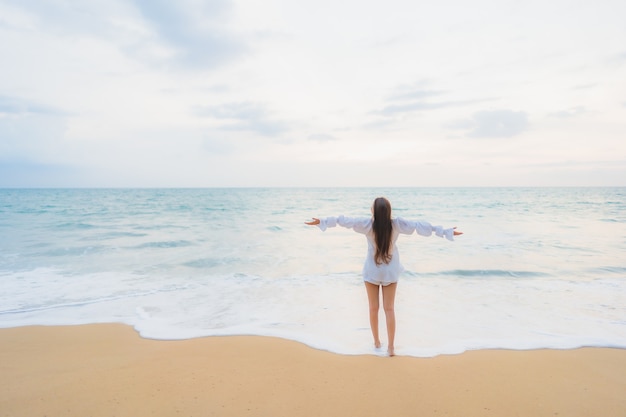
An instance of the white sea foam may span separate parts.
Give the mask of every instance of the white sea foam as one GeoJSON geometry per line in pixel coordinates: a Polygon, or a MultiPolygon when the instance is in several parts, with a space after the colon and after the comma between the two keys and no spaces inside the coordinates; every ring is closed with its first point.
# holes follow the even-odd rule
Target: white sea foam
{"type": "MultiPolygon", "coordinates": [[[[303,276],[279,279],[250,276],[225,276],[211,282],[181,282],[174,284],[151,285],[149,276],[139,280],[111,276],[55,277],[51,271],[21,274],[22,288],[6,288],[14,296],[11,302],[3,298],[0,321],[4,327],[31,324],[77,324],[99,322],[122,322],[134,326],[143,337],[159,339],[183,339],[203,336],[249,334],[275,336],[300,341],[314,347],[344,354],[373,354],[365,294],[358,273],[323,276],[303,276]],[[48,286],[44,296],[41,278],[56,281],[56,286],[48,286]],[[92,284],[96,282],[102,283],[97,291],[92,284]]],[[[459,353],[469,349],[501,348],[512,349],[553,348],[563,349],[584,346],[603,346],[626,347],[626,322],[622,304],[606,309],[607,300],[621,300],[625,295],[614,290],[623,286],[620,279],[606,279],[583,282],[559,282],[550,279],[488,280],[476,278],[404,278],[399,287],[396,307],[398,322],[397,350],[399,354],[422,356],[459,353]]],[[[383,318],[381,314],[381,329],[384,333],[383,318]]]]}

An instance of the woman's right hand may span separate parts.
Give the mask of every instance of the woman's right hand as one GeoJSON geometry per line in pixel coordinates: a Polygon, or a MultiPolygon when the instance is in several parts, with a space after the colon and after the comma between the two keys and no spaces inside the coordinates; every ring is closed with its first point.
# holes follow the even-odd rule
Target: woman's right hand
{"type": "Polygon", "coordinates": [[[320,224],[320,220],[317,218],[313,218],[313,220],[308,222],[305,222],[305,224],[315,226],[315,225],[319,225],[320,224]]]}

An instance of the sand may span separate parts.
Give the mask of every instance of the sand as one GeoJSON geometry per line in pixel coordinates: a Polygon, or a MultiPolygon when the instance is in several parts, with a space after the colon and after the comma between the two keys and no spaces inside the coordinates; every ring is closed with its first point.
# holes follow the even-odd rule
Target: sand
{"type": "Polygon", "coordinates": [[[603,416],[626,416],[626,350],[598,348],[567,350],[505,351],[473,351],[462,354],[429,358],[361,356],[346,356],[316,350],[295,342],[275,338],[248,336],[203,338],[183,341],[161,341],[141,339],[131,327],[118,324],[46,327],[42,326],[0,329],[0,416],[134,416],[308,416],[603,416]]]}

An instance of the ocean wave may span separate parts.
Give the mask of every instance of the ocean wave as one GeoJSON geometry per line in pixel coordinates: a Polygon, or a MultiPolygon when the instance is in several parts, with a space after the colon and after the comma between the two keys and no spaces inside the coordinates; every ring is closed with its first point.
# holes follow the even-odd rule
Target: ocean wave
{"type": "Polygon", "coordinates": [[[184,230],[188,229],[188,227],[179,225],[168,224],[156,223],[158,224],[144,225],[137,225],[133,226],[134,231],[135,230],[149,230],[147,231],[156,230],[184,230]]]}
{"type": "Polygon", "coordinates": [[[162,241],[148,242],[131,247],[135,249],[158,248],[173,248],[193,246],[195,243],[185,240],[179,240],[177,241],[162,241]]]}
{"type": "Polygon", "coordinates": [[[235,264],[239,263],[243,261],[241,258],[233,257],[219,257],[221,258],[213,257],[208,257],[206,258],[201,258],[188,261],[181,264],[181,265],[193,268],[201,269],[210,268],[222,265],[235,264]]]}
{"type": "Polygon", "coordinates": [[[86,246],[64,247],[54,247],[48,250],[44,251],[40,253],[35,253],[31,256],[40,257],[42,256],[47,257],[61,257],[70,256],[68,257],[84,256],[90,254],[99,253],[111,250],[111,248],[107,246],[103,245],[88,245],[86,246]]]}
{"type": "Polygon", "coordinates": [[[143,297],[159,293],[177,291],[185,289],[187,288],[183,286],[171,286],[173,287],[152,290],[148,291],[132,292],[127,292],[115,295],[91,298],[76,300],[68,300],[56,302],[51,302],[47,304],[26,306],[7,310],[0,310],[0,315],[9,315],[44,311],[72,307],[79,307],[89,305],[133,298],[143,297]]]}
{"type": "Polygon", "coordinates": [[[550,274],[544,272],[534,271],[512,270],[491,269],[485,270],[478,269],[474,270],[468,270],[456,269],[454,270],[447,270],[435,272],[420,273],[420,272],[405,271],[406,275],[419,277],[426,276],[443,276],[466,277],[477,277],[498,278],[503,277],[526,278],[548,277],[550,274]]]}
{"type": "Polygon", "coordinates": [[[626,266],[604,266],[602,267],[591,268],[587,270],[587,271],[591,273],[602,273],[617,274],[626,275],[626,266]]]}
{"type": "Polygon", "coordinates": [[[103,240],[110,239],[114,239],[126,237],[144,237],[149,235],[147,233],[127,232],[106,232],[108,233],[104,233],[97,235],[93,236],[92,239],[98,239],[103,240]]]}
{"type": "Polygon", "coordinates": [[[66,222],[64,223],[57,224],[53,226],[55,229],[70,230],[85,230],[97,228],[93,225],[92,224],[79,222],[66,222]]]}

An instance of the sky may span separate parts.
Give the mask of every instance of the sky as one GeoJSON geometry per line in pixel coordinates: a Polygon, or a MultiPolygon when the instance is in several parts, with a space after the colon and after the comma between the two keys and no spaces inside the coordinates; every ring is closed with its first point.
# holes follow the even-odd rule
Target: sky
{"type": "Polygon", "coordinates": [[[626,2],[622,0],[514,0],[369,1],[365,0],[0,0],[0,187],[319,187],[558,186],[626,186],[626,2]]]}

